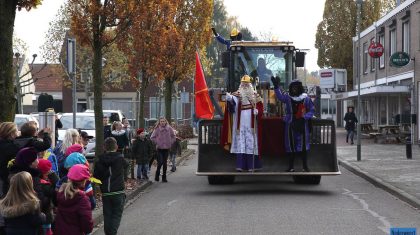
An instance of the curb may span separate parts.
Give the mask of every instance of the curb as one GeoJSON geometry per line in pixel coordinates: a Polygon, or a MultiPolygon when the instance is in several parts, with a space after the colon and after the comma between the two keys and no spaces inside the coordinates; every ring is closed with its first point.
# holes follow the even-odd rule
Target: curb
{"type": "MultiPolygon", "coordinates": [[[[136,197],[143,191],[153,184],[152,181],[148,181],[143,183],[138,187],[134,190],[129,193],[126,194],[125,207],[125,208],[130,205],[132,200],[136,197]]],[[[96,210],[93,211],[93,215],[94,229],[92,233],[92,235],[95,231],[97,226],[103,222],[103,211],[101,207],[100,209],[96,210]]],[[[184,153],[183,153],[178,161],[177,166],[184,162],[188,157],[195,153],[195,150],[190,149],[186,149],[184,153]]],[[[173,172],[168,171],[171,173],[173,172]]]]}
{"type": "Polygon", "coordinates": [[[393,195],[399,199],[407,203],[413,207],[417,209],[420,209],[420,200],[405,191],[394,186],[373,175],[368,172],[363,170],[357,166],[344,160],[338,159],[339,164],[348,170],[362,178],[363,178],[369,182],[377,187],[382,189],[393,195]]]}

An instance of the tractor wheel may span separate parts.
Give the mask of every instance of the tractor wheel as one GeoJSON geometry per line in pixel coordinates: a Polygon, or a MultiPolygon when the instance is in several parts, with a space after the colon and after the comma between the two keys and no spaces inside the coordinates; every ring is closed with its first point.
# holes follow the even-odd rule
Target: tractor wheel
{"type": "Polygon", "coordinates": [[[308,176],[296,175],[297,176],[293,176],[293,179],[296,184],[301,184],[316,185],[320,184],[321,178],[321,176],[319,175],[312,175],[308,176]]]}

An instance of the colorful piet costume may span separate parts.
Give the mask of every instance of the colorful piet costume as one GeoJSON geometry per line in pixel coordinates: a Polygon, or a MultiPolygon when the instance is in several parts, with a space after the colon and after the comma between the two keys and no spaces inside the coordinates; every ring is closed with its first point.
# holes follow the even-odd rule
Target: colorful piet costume
{"type": "Polygon", "coordinates": [[[261,161],[259,157],[259,146],[261,134],[257,132],[262,128],[258,128],[259,121],[263,113],[263,104],[261,99],[252,87],[250,77],[246,74],[241,80],[240,88],[235,92],[231,94],[227,92],[226,97],[227,106],[226,104],[221,141],[225,149],[236,155],[236,170],[241,171],[251,171],[261,169],[261,161]]]}
{"type": "Polygon", "coordinates": [[[289,172],[294,172],[294,158],[299,155],[301,156],[303,164],[303,171],[309,171],[307,163],[307,152],[310,148],[310,132],[308,122],[313,117],[315,110],[313,103],[309,96],[304,91],[302,84],[299,80],[293,80],[289,86],[289,93],[287,93],[279,87],[280,79],[272,77],[272,81],[274,85],[276,97],[283,103],[285,104],[285,110],[286,114],[283,119],[285,123],[285,149],[289,156],[289,172]]]}

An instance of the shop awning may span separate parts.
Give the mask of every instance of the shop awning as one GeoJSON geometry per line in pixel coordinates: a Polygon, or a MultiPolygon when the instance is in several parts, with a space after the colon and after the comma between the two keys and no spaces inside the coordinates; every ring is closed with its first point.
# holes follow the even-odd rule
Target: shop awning
{"type": "MultiPolygon", "coordinates": [[[[390,86],[392,85],[386,85],[382,86],[375,86],[366,88],[362,88],[360,91],[360,95],[365,97],[368,96],[381,96],[389,94],[409,94],[410,92],[409,86],[396,85],[390,86]]],[[[353,99],[357,97],[359,91],[355,90],[353,91],[338,93],[333,93],[331,99],[334,100],[340,100],[353,99]]]]}

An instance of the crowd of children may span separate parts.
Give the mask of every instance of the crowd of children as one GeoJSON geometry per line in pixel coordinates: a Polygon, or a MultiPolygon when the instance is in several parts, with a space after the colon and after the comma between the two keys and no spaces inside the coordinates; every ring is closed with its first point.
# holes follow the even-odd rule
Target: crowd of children
{"type": "Polygon", "coordinates": [[[96,158],[93,173],[84,154],[87,142],[82,139],[84,133],[74,129],[67,129],[62,141],[52,148],[49,128],[38,132],[36,124],[30,122],[23,125],[20,136],[15,124],[10,122],[0,123],[0,235],[7,234],[31,235],[42,234],[46,235],[57,234],[91,234],[93,227],[92,210],[96,207],[96,203],[91,180],[95,178],[99,182],[103,204],[104,228],[106,234],[117,234],[122,215],[126,197],[125,192],[125,185],[129,165],[128,158],[133,159],[137,165],[137,179],[141,181],[149,179],[150,167],[153,161],[157,160],[157,169],[154,180],[159,181],[160,168],[163,167],[162,182],[167,182],[166,171],[166,162],[169,154],[172,161],[172,171],[176,170],[175,156],[179,151],[179,141],[176,141],[176,131],[167,123],[166,119],[161,118],[156,126],[147,131],[143,129],[137,129],[132,137],[128,135],[124,138],[117,134],[124,133],[118,122],[110,136],[104,140],[104,153],[96,158]],[[131,154],[124,157],[122,149],[131,149],[131,154]],[[127,145],[127,138],[131,140],[127,145]]]}

